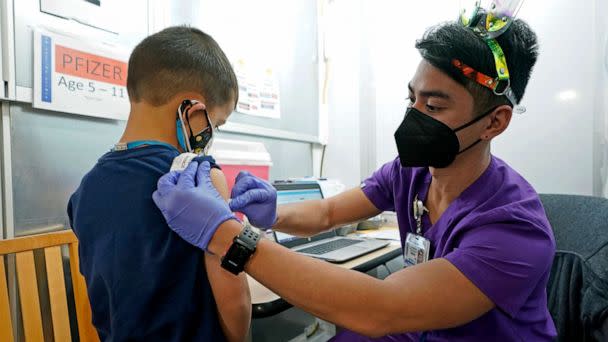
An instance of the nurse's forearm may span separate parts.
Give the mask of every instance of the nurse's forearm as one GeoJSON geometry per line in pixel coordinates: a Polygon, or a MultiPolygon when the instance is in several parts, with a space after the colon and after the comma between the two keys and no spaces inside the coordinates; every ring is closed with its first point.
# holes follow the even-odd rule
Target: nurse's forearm
{"type": "Polygon", "coordinates": [[[327,211],[327,201],[316,200],[302,202],[295,204],[290,204],[282,205],[277,208],[277,222],[272,229],[293,235],[302,236],[311,236],[332,228],[327,211]]]}
{"type": "MultiPolygon", "coordinates": [[[[386,329],[394,328],[396,315],[403,319],[413,312],[395,302],[395,288],[390,288],[382,281],[371,277],[363,273],[344,269],[331,264],[294,253],[283,247],[268,240],[262,240],[246,267],[246,271],[254,278],[292,304],[318,317],[368,336],[381,336],[392,331],[386,329]]],[[[212,252],[220,254],[224,253],[234,237],[239,234],[241,227],[236,221],[228,221],[221,226],[209,245],[212,252]]],[[[407,321],[412,324],[410,329],[415,329],[417,323],[415,319],[407,321]]],[[[398,331],[407,331],[408,326],[400,326],[398,331]]],[[[408,291],[401,288],[402,293],[408,291]]]]}
{"type": "Polygon", "coordinates": [[[378,315],[379,311],[389,305],[382,296],[377,296],[382,290],[383,285],[381,280],[376,279],[366,274],[341,268],[319,260],[297,254],[271,241],[265,240],[260,245],[258,250],[246,267],[247,273],[288,302],[315,316],[350,330],[372,337],[379,337],[387,333],[381,317],[386,315],[378,315]]]}
{"type": "Polygon", "coordinates": [[[320,232],[339,226],[377,215],[381,212],[373,205],[360,188],[355,188],[338,195],[324,200],[318,200],[306,201],[295,204],[282,205],[278,209],[278,220],[273,229],[294,235],[307,236],[314,235],[320,232]]]}

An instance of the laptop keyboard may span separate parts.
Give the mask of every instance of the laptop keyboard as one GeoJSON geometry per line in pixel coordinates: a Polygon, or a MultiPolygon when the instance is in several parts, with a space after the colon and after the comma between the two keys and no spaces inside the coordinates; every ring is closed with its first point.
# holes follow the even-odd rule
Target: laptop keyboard
{"type": "Polygon", "coordinates": [[[296,251],[298,252],[316,255],[320,255],[346,247],[355,244],[362,242],[360,240],[346,239],[340,239],[321,244],[310,247],[296,251]]]}

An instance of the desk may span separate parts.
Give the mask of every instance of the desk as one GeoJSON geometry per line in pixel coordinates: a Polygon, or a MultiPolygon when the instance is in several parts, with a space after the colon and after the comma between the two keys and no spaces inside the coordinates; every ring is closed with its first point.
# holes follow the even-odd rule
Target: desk
{"type": "MultiPolygon", "coordinates": [[[[271,316],[279,313],[292,307],[293,306],[265,287],[256,280],[247,275],[252,301],[252,312],[253,318],[262,318],[271,316]]],[[[333,264],[337,266],[362,272],[366,272],[387,262],[401,255],[402,253],[400,242],[396,241],[392,241],[389,245],[383,248],[341,264],[333,264]]]]}

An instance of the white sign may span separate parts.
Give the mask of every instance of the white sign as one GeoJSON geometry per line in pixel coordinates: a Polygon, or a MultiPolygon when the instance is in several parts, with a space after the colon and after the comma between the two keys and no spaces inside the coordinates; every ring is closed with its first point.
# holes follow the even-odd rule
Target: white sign
{"type": "Polygon", "coordinates": [[[41,11],[65,18],[70,19],[74,19],[82,23],[116,33],[121,32],[120,29],[121,20],[117,20],[117,16],[121,16],[130,11],[122,7],[125,1],[109,0],[40,0],[40,7],[41,11]]]}
{"type": "Polygon", "coordinates": [[[127,120],[130,107],[126,88],[128,55],[109,50],[102,46],[88,42],[84,38],[78,39],[42,30],[35,30],[34,35],[34,96],[33,107],[38,108],[68,113],[123,120],[127,120]]]}
{"type": "Polygon", "coordinates": [[[239,102],[238,100],[236,111],[245,114],[280,119],[280,106],[279,83],[277,75],[272,68],[267,68],[262,71],[259,69],[253,70],[248,66],[244,60],[240,60],[233,66],[236,74],[239,88],[239,102]]]}

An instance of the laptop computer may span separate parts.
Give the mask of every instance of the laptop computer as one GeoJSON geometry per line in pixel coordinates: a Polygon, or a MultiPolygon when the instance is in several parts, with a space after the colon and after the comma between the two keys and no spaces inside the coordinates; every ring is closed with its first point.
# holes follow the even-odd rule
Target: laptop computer
{"type": "MultiPolygon", "coordinates": [[[[331,231],[305,238],[295,236],[280,232],[274,232],[275,240],[280,244],[302,254],[324,260],[336,263],[341,263],[371,252],[387,246],[389,242],[380,240],[349,237],[339,237],[334,229],[331,231]]],[[[294,182],[292,183],[279,183],[274,185],[277,190],[277,204],[279,205],[309,200],[322,199],[323,197],[319,184],[315,182],[294,182]]]]}

